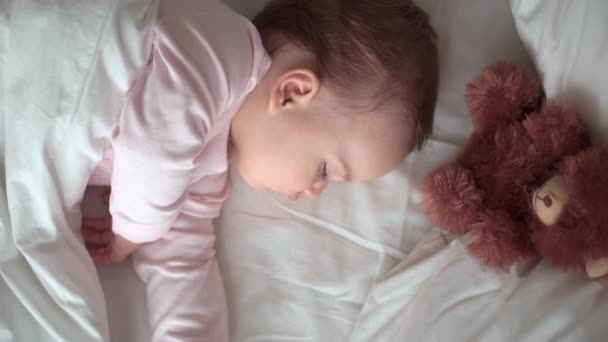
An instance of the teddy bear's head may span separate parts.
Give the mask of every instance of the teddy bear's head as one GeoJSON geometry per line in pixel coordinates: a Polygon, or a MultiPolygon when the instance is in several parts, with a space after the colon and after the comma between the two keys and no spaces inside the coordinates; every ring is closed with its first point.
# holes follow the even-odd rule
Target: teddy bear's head
{"type": "Polygon", "coordinates": [[[531,205],[536,216],[531,228],[533,240],[540,254],[565,269],[585,268],[590,277],[595,278],[608,274],[608,159],[596,148],[590,148],[565,158],[560,164],[555,175],[547,180],[543,185],[532,194],[531,205]]]}

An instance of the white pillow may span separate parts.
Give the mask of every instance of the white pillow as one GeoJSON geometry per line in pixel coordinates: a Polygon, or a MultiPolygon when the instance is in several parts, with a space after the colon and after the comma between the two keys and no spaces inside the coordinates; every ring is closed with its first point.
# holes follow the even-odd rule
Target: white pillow
{"type": "Polygon", "coordinates": [[[608,91],[608,23],[605,18],[608,13],[608,1],[598,0],[554,0],[550,1],[534,0],[511,0],[510,5],[520,37],[531,55],[541,75],[548,96],[568,105],[580,112],[592,129],[595,141],[608,148],[608,138],[606,134],[608,127],[608,99],[605,95],[608,91]]]}

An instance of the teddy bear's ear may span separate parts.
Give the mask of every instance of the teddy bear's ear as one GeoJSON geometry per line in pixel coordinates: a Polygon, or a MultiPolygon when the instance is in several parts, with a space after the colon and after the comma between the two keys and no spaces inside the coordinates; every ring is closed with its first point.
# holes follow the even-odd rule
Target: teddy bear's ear
{"type": "Polygon", "coordinates": [[[481,74],[467,85],[465,99],[470,111],[473,123],[477,130],[490,130],[513,121],[522,120],[526,114],[539,110],[545,96],[540,81],[532,71],[520,64],[503,62],[487,66],[481,74]]]}

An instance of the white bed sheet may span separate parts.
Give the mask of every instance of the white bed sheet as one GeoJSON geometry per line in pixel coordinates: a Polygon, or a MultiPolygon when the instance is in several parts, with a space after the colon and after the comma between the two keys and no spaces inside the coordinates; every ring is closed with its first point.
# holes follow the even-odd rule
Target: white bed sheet
{"type": "Polygon", "coordinates": [[[467,255],[465,239],[458,239],[449,243],[437,231],[433,231],[424,240],[402,263],[374,285],[348,342],[378,341],[388,342],[407,341],[518,341],[525,342],[550,341],[606,341],[608,334],[604,319],[608,313],[608,292],[604,286],[588,281],[584,274],[565,273],[554,267],[538,260],[516,266],[507,271],[495,271],[482,268],[477,261],[467,255]]]}

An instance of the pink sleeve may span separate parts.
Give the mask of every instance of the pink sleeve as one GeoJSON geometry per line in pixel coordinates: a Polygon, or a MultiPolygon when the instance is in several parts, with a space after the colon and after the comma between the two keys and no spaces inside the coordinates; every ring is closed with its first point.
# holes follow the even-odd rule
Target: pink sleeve
{"type": "Polygon", "coordinates": [[[189,189],[189,193],[182,210],[173,224],[171,230],[159,240],[143,245],[135,254],[133,259],[135,271],[146,284],[148,310],[153,341],[186,341],[194,339],[208,341],[229,341],[228,316],[224,287],[215,254],[215,236],[212,219],[218,215],[229,190],[226,172],[220,174],[207,176],[193,184],[189,189]]]}
{"type": "MultiPolygon", "coordinates": [[[[201,151],[210,128],[210,113],[216,110],[218,104],[210,101],[193,101],[194,94],[177,94],[175,90],[185,88],[174,67],[163,58],[161,51],[156,48],[150,64],[131,91],[127,104],[121,115],[118,132],[112,141],[114,152],[114,166],[111,185],[112,193],[110,208],[113,219],[113,231],[133,242],[146,242],[158,239],[168,230],[178,214],[185,199],[187,186],[196,167],[196,157],[201,151]]],[[[197,98],[206,100],[216,98],[210,94],[198,94],[197,98]]]]}
{"type": "Polygon", "coordinates": [[[221,127],[229,124],[226,112],[248,92],[257,81],[266,57],[258,36],[251,24],[222,5],[191,0],[161,2],[150,63],[131,90],[120,118],[118,129],[112,141],[115,154],[110,209],[113,219],[113,231],[133,242],[148,242],[158,239],[169,230],[183,206],[188,194],[188,187],[201,163],[205,163],[205,145],[221,127]]]}

